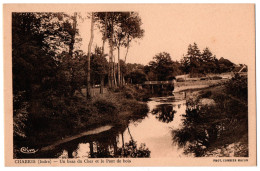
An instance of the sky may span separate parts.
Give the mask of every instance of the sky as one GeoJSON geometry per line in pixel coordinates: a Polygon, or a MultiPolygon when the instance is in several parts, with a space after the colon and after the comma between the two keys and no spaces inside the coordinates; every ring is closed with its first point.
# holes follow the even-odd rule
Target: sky
{"type": "MultiPolygon", "coordinates": [[[[144,37],[131,43],[127,58],[127,62],[134,63],[148,64],[153,58],[157,54],[161,52],[166,52],[170,53],[172,60],[180,60],[187,51],[188,45],[196,42],[201,51],[207,46],[217,58],[223,57],[228,59],[237,64],[248,64],[255,55],[255,45],[254,6],[251,4],[196,4],[174,4],[172,5],[166,4],[161,6],[151,5],[143,6],[134,10],[138,12],[142,20],[142,27],[145,31],[144,37]]],[[[82,47],[83,51],[87,52],[87,48],[90,37],[90,20],[86,18],[79,26],[80,34],[82,38],[82,47]]],[[[93,46],[97,45],[102,46],[101,35],[97,27],[95,29],[95,34],[93,46]]],[[[122,48],[120,55],[123,60],[125,53],[125,49],[122,48]]],[[[109,53],[108,46],[104,52],[109,53]]],[[[117,58],[117,51],[114,52],[117,58]]]]}

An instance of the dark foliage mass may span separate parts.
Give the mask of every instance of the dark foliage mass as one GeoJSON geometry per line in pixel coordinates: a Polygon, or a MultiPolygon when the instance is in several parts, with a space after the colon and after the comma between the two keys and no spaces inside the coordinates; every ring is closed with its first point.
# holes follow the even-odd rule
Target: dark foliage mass
{"type": "Polygon", "coordinates": [[[228,83],[226,86],[226,92],[231,95],[237,98],[239,98],[244,101],[247,102],[248,96],[248,84],[247,77],[239,76],[237,73],[228,83]]]}
{"type": "Polygon", "coordinates": [[[181,61],[181,67],[183,72],[191,74],[191,76],[197,76],[204,75],[208,73],[218,73],[229,72],[233,70],[234,68],[234,64],[228,60],[222,57],[218,60],[215,55],[214,56],[208,47],[207,47],[201,52],[196,43],[192,44],[194,45],[189,44],[187,54],[183,56],[183,58],[181,61]]]}
{"type": "MultiPolygon", "coordinates": [[[[213,91],[207,91],[200,95],[200,98],[211,98],[215,100],[216,105],[199,105],[199,101],[188,101],[186,113],[184,115],[183,129],[173,130],[173,141],[185,149],[185,153],[192,153],[197,157],[214,155],[214,150],[219,149],[224,149],[235,142],[235,156],[240,157],[248,157],[248,117],[247,94],[247,79],[244,77],[236,76],[231,80],[230,80],[225,89],[226,93],[224,95],[223,90],[213,91]]],[[[224,150],[222,156],[227,156],[230,154],[224,154],[228,150],[224,150]]]]}

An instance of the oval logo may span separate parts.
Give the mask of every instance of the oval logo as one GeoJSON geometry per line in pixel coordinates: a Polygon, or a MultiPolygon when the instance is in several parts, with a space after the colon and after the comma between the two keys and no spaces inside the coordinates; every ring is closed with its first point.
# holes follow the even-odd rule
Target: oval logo
{"type": "Polygon", "coordinates": [[[36,153],[38,150],[37,148],[37,150],[33,149],[29,149],[28,147],[23,147],[19,150],[23,153],[30,154],[36,153]]]}

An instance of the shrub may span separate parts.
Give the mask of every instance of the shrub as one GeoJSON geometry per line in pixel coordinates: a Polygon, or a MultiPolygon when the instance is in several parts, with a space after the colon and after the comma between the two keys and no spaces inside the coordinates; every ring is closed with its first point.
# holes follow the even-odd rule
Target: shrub
{"type": "Polygon", "coordinates": [[[116,106],[111,102],[104,99],[100,99],[96,100],[93,104],[93,106],[95,106],[97,108],[98,114],[106,115],[110,114],[108,115],[113,114],[113,116],[116,112],[116,106]]]}
{"type": "Polygon", "coordinates": [[[243,101],[247,101],[248,94],[248,90],[247,77],[241,76],[240,77],[237,73],[226,85],[226,93],[229,94],[230,94],[236,97],[245,100],[243,101]]]}
{"type": "Polygon", "coordinates": [[[209,98],[212,94],[212,92],[210,91],[205,91],[207,92],[202,91],[200,95],[200,98],[209,98]]]}

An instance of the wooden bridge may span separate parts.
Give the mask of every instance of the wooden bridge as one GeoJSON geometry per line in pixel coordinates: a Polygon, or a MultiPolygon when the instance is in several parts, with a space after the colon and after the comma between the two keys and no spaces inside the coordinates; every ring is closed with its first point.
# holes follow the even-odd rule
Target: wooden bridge
{"type": "Polygon", "coordinates": [[[150,89],[152,94],[156,92],[158,93],[159,92],[169,92],[167,91],[172,92],[174,89],[174,80],[169,80],[171,81],[146,81],[142,84],[138,85],[142,88],[146,87],[146,88],[150,89]]]}
{"type": "Polygon", "coordinates": [[[170,81],[146,81],[142,84],[147,85],[161,85],[174,84],[174,81],[172,80],[170,81]]]}

